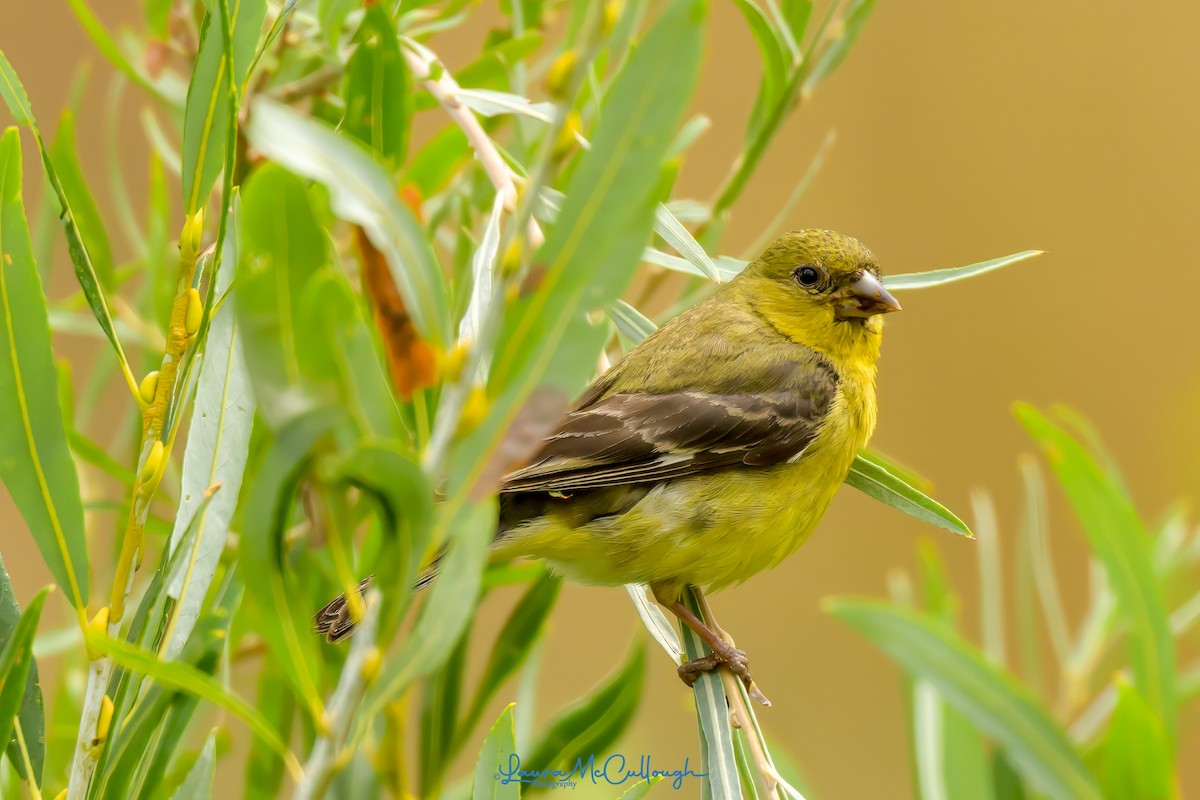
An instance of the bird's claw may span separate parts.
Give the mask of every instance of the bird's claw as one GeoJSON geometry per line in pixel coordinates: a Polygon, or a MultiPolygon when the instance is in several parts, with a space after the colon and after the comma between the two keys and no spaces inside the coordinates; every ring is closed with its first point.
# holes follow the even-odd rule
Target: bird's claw
{"type": "Polygon", "coordinates": [[[686,662],[678,667],[677,672],[685,684],[692,687],[701,673],[711,671],[722,666],[728,667],[732,673],[741,680],[751,698],[764,706],[770,706],[771,702],[755,685],[748,668],[748,660],[745,651],[731,647],[711,653],[707,656],[699,657],[686,662]]]}

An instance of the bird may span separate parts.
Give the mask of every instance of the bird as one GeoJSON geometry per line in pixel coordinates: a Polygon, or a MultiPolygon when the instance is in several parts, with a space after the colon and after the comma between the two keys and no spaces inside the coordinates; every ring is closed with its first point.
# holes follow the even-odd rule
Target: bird
{"type": "MultiPolygon", "coordinates": [[[[750,675],[747,656],[714,621],[699,619],[681,600],[687,586],[710,593],[742,582],[793,554],[811,536],[877,423],[876,379],[884,316],[901,308],[884,286],[876,257],[855,238],[828,230],[810,229],[785,233],[733,278],[644,339],[596,380],[548,434],[531,460],[502,479],[491,559],[533,558],[565,578],[592,585],[648,584],[656,600],[700,636],[712,652],[678,667],[679,676],[691,686],[700,673],[724,666],[732,671],[760,702],[767,702],[750,675]]],[[[348,637],[354,626],[344,595],[317,612],[313,627],[332,642],[348,637]]],[[[436,578],[436,560],[417,582],[421,587],[436,578]]]]}

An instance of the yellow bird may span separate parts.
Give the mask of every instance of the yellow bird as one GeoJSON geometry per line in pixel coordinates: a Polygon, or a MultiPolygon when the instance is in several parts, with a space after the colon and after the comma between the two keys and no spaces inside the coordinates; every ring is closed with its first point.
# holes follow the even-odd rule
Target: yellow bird
{"type": "MultiPolygon", "coordinates": [[[[713,591],[745,580],[795,552],[814,530],[876,425],[876,369],[885,314],[901,307],[883,287],[875,256],[854,238],[821,229],[786,233],[731,281],[648,337],[590,386],[576,406],[567,413],[528,466],[504,478],[493,558],[538,558],[569,579],[601,585],[649,584],[656,598],[703,638],[713,654],[681,665],[680,675],[690,686],[699,672],[727,665],[757,697],[744,654],[687,609],[680,600],[687,585],[713,591]]],[[[341,597],[318,613],[315,627],[332,641],[345,637],[353,626],[341,597]]]]}

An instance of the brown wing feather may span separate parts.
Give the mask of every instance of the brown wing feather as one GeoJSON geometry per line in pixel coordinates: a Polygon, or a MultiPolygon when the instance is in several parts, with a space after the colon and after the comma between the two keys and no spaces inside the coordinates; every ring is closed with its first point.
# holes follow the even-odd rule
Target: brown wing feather
{"type": "Polygon", "coordinates": [[[768,392],[731,394],[685,391],[657,394],[612,394],[570,413],[547,440],[532,465],[507,476],[501,492],[572,492],[633,483],[656,482],[738,465],[765,466],[781,463],[799,456],[816,435],[837,391],[837,374],[827,365],[810,363],[787,377],[785,385],[768,392]]]}

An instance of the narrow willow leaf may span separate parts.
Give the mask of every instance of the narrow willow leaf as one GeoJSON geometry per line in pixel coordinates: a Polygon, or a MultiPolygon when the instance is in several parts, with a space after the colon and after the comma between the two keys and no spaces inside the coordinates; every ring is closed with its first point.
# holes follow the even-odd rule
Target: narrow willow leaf
{"type": "Polygon", "coordinates": [[[295,417],[280,429],[263,458],[243,509],[239,570],[254,578],[246,583],[247,597],[257,618],[258,627],[274,659],[280,664],[309,714],[316,717],[323,712],[320,689],[320,659],[317,651],[318,641],[311,631],[310,608],[298,606],[294,598],[308,595],[299,589],[295,572],[285,567],[287,553],[284,535],[290,525],[296,490],[309,468],[321,443],[329,437],[341,422],[342,414],[334,409],[315,411],[295,417]]]}
{"type": "MultiPolygon", "coordinates": [[[[693,685],[693,689],[701,740],[702,770],[708,788],[704,795],[715,799],[728,798],[740,800],[742,795],[726,695],[719,670],[703,672],[693,685]]],[[[680,624],[684,648],[684,659],[689,660],[709,655],[708,647],[693,630],[680,624]]],[[[701,618],[701,611],[694,594],[689,590],[684,593],[684,602],[697,617],[701,618]]]]}
{"type": "Polygon", "coordinates": [[[236,101],[230,95],[230,79],[240,92],[254,55],[266,12],[266,0],[214,0],[204,18],[199,49],[191,77],[184,115],[182,165],[182,182],[185,213],[190,215],[203,205],[223,165],[231,113],[235,111],[236,101]],[[232,48],[226,42],[223,17],[227,12],[232,30],[232,48]]]}
{"type": "Polygon", "coordinates": [[[654,231],[695,267],[703,277],[720,282],[721,277],[716,266],[701,246],[664,204],[660,203],[656,209],[654,231]]]}
{"type": "Polygon", "coordinates": [[[516,776],[501,777],[510,770],[510,761],[516,757],[514,718],[514,704],[509,704],[491,728],[482,746],[475,765],[472,793],[472,800],[520,800],[522,781],[516,776]]]}
{"type": "Polygon", "coordinates": [[[538,290],[512,306],[497,344],[490,379],[496,399],[485,421],[459,444],[453,454],[449,487],[451,494],[475,484],[488,461],[480,456],[495,451],[540,383],[543,397],[574,395],[586,382],[607,336],[607,327],[590,324],[586,314],[616,300],[632,278],[653,223],[656,208],[666,191],[661,171],[670,140],[695,87],[702,46],[703,16],[699,0],[676,0],[669,5],[618,74],[606,96],[606,112],[597,125],[591,148],[579,160],[557,219],[535,259],[545,269],[538,290]]]}
{"type": "Polygon", "coordinates": [[[166,97],[161,88],[136,69],[120,49],[116,42],[91,9],[85,0],[66,0],[89,38],[98,50],[111,64],[141,87],[155,95],[166,97]]]}
{"type": "Polygon", "coordinates": [[[70,453],[60,407],[45,298],[32,252],[21,194],[21,159],[18,132],[10,127],[0,139],[0,420],[0,474],[51,572],[80,613],[86,610],[88,593],[88,564],[82,507],[75,465],[70,453]]]}
{"type": "Polygon", "coordinates": [[[608,306],[606,310],[608,315],[616,326],[619,333],[633,345],[638,344],[656,330],[656,325],[635,308],[622,300],[618,300],[608,306]]]}
{"type": "Polygon", "coordinates": [[[615,742],[631,721],[640,701],[644,675],[644,649],[640,646],[635,646],[617,672],[588,696],[549,723],[537,742],[522,761],[526,768],[540,770],[575,767],[577,758],[586,766],[588,757],[594,754],[599,759],[601,754],[615,742]]]}
{"type": "MultiPolygon", "coordinates": [[[[668,159],[683,155],[697,139],[711,128],[712,122],[710,118],[700,113],[690,118],[682,127],[672,143],[668,151],[668,159]]],[[[676,210],[682,207],[685,211],[692,212],[691,221],[699,222],[707,221],[708,216],[706,207],[692,205],[687,201],[671,201],[666,203],[667,210],[679,221],[685,221],[676,210]],[[703,209],[698,218],[694,215],[698,207],[703,209]]]]}
{"type": "Polygon", "coordinates": [[[518,603],[497,635],[473,700],[459,727],[459,739],[463,740],[478,721],[489,701],[496,695],[502,684],[518,670],[527,658],[534,643],[539,637],[558,597],[561,581],[557,576],[545,572],[531,587],[518,603]]]}
{"type": "Polygon", "coordinates": [[[137,387],[119,339],[91,257],[75,219],[72,207],[42,137],[24,88],[4,53],[0,50],[0,93],[17,121],[31,128],[40,154],[47,180],[59,203],[60,217],[67,240],[68,251],[74,267],[77,279],[93,313],[117,354],[118,361],[130,390],[136,394],[137,387]]]}
{"type": "Polygon", "coordinates": [[[506,92],[482,89],[460,89],[455,95],[462,103],[481,115],[490,117],[508,114],[523,116],[548,124],[553,123],[554,111],[554,104],[549,102],[533,102],[524,97],[506,92]]]}
{"type": "Polygon", "coordinates": [[[172,800],[212,800],[216,765],[216,729],[206,737],[204,746],[197,759],[188,772],[183,782],[172,796],[172,800]]]}
{"type": "Polygon", "coordinates": [[[891,290],[905,290],[925,288],[963,280],[1041,255],[1046,251],[1038,250],[1027,250],[1021,252],[961,267],[942,269],[918,273],[884,276],[884,285],[891,290]]]}
{"type": "Polygon", "coordinates": [[[758,48],[762,61],[763,72],[755,108],[758,113],[774,104],[787,80],[791,57],[777,36],[769,18],[753,0],[734,0],[734,4],[744,17],[758,48]]]}
{"type": "MultiPolygon", "coordinates": [[[[20,697],[17,718],[21,726],[25,745],[34,774],[34,782],[41,786],[45,756],[45,720],[43,699],[34,652],[36,641],[31,639],[28,644],[29,654],[23,692],[20,697]]],[[[0,654],[17,634],[22,616],[2,556],[0,556],[0,654]]],[[[10,727],[10,736],[0,739],[0,746],[7,744],[8,757],[22,779],[27,779],[25,761],[17,741],[11,734],[10,727]]],[[[3,678],[0,682],[0,698],[7,696],[9,681],[13,680],[12,686],[14,691],[17,684],[16,669],[11,673],[0,669],[3,678]]],[[[0,728],[4,727],[5,709],[0,709],[0,728]]],[[[78,627],[73,626],[71,630],[78,633],[78,627]]],[[[36,623],[32,631],[36,634],[36,623]]]]}
{"type": "Polygon", "coordinates": [[[1133,686],[1117,676],[1117,699],[1104,738],[1093,755],[1092,764],[1106,798],[1137,798],[1141,800],[1172,800],[1178,796],[1173,766],[1173,749],[1165,733],[1161,721],[1133,686]]]}
{"type": "Polygon", "coordinates": [[[151,678],[165,686],[183,691],[219,706],[244,722],[253,734],[277,753],[295,776],[299,775],[301,768],[293,753],[259,711],[246,701],[224,688],[217,679],[186,663],[161,661],[153,654],[125,642],[108,637],[89,633],[88,642],[106,654],[118,665],[151,678]]]}
{"type": "Polygon", "coordinates": [[[682,663],[683,647],[673,627],[659,607],[648,595],[646,586],[639,584],[626,584],[626,588],[643,623],[652,636],[677,665],[682,663]]]}
{"type": "Polygon", "coordinates": [[[483,236],[472,258],[472,286],[466,312],[461,320],[459,328],[459,340],[472,341],[482,333],[484,320],[488,317],[488,305],[493,299],[493,274],[495,270],[500,237],[500,222],[504,208],[504,196],[496,192],[493,204],[483,236]]]}
{"type": "Polygon", "coordinates": [[[835,70],[846,58],[863,29],[875,5],[875,0],[852,0],[834,34],[827,43],[816,55],[816,62],[806,76],[801,90],[805,95],[809,94],[835,70]]]}
{"type": "MultiPolygon", "coordinates": [[[[34,669],[32,647],[45,599],[53,587],[46,587],[39,592],[20,615],[14,627],[5,637],[3,648],[0,652],[0,743],[8,748],[13,739],[16,720],[25,716],[25,701],[29,681],[34,669]]],[[[36,726],[31,733],[42,734],[36,726]]]]}
{"type": "Polygon", "coordinates": [[[619,796],[619,800],[643,800],[649,793],[653,786],[663,780],[663,776],[659,775],[652,778],[640,781],[633,785],[619,796]]]}
{"type": "MultiPolygon", "coordinates": [[[[282,669],[273,659],[267,659],[260,674],[256,705],[284,741],[289,741],[295,714],[295,700],[282,669]]],[[[280,789],[284,775],[283,765],[270,749],[255,739],[250,745],[245,774],[245,800],[272,800],[280,795],[280,789]]]]}
{"type": "MultiPolygon", "coordinates": [[[[172,611],[174,623],[163,657],[176,658],[201,612],[202,602],[215,575],[241,488],[255,409],[255,404],[233,304],[226,302],[217,310],[206,338],[183,463],[179,506],[169,544],[172,549],[179,548],[189,527],[196,525],[195,535],[177,569],[167,578],[166,591],[176,602],[172,611]],[[206,506],[202,502],[212,487],[221,486],[206,506]]],[[[235,226],[226,236],[224,257],[215,279],[215,292],[219,297],[229,288],[238,260],[238,233],[235,226]]]]}
{"type": "Polygon", "coordinates": [[[320,182],[329,189],[334,212],[339,216],[362,227],[376,248],[383,253],[419,332],[431,345],[444,346],[449,340],[450,324],[444,279],[433,252],[418,222],[397,196],[387,171],[357,143],[315,120],[305,118],[283,105],[259,97],[254,103],[246,133],[252,144],[266,155],[296,173],[320,182]]]}
{"type": "Polygon", "coordinates": [[[986,660],[979,651],[941,623],[912,611],[874,601],[841,599],[826,603],[826,609],[873,642],[915,677],[932,683],[948,703],[1004,748],[1015,769],[1039,792],[1057,800],[1100,800],[1101,795],[1091,774],[1062,731],[1037,700],[1009,674],[986,660]]]}
{"type": "Polygon", "coordinates": [[[1093,552],[1102,564],[1118,603],[1119,612],[1129,624],[1130,655],[1137,686],[1144,699],[1160,715],[1169,740],[1174,739],[1177,708],[1175,696],[1175,646],[1163,597],[1150,560],[1149,540],[1131,500],[1112,476],[1096,463],[1078,441],[1031,406],[1020,403],[1015,409],[1016,417],[1041,447],[1081,522],[1093,552]]]}
{"type": "Polygon", "coordinates": [[[382,536],[377,555],[374,559],[375,585],[383,590],[383,606],[379,625],[384,641],[391,637],[411,599],[408,587],[412,586],[422,559],[428,549],[435,512],[432,487],[417,462],[417,456],[391,440],[359,446],[346,456],[329,467],[328,480],[354,487],[375,503],[382,536]]]}
{"type": "Polygon", "coordinates": [[[343,95],[346,109],[342,127],[349,134],[373,149],[393,169],[404,163],[411,112],[410,80],[393,21],[382,5],[374,5],[366,8],[357,36],[358,44],[346,65],[344,90],[343,95]]]}
{"type": "Polygon", "coordinates": [[[105,290],[111,292],[115,287],[116,280],[110,242],[94,198],[79,163],[75,143],[75,127],[73,114],[69,110],[62,112],[58,130],[50,148],[49,156],[56,166],[63,190],[66,194],[82,239],[91,257],[97,276],[105,290]]]}
{"type": "Polygon", "coordinates": [[[448,553],[411,633],[397,657],[389,661],[368,696],[368,707],[376,714],[388,703],[399,698],[414,681],[436,669],[448,658],[473,614],[479,591],[481,573],[486,559],[487,549],[495,530],[496,502],[485,502],[466,507],[451,519],[446,518],[453,512],[449,504],[440,505],[438,529],[455,531],[448,553]]]}
{"type": "Polygon", "coordinates": [[[867,453],[860,453],[856,457],[845,482],[875,499],[915,518],[965,537],[974,538],[969,528],[954,514],[911,484],[903,477],[890,471],[882,462],[874,459],[867,453]]]}
{"type": "MultiPolygon", "coordinates": [[[[303,181],[274,164],[256,171],[243,191],[237,292],[232,297],[237,309],[237,326],[256,395],[267,423],[275,429],[317,404],[316,391],[327,390],[337,371],[328,341],[315,327],[307,312],[304,293],[327,263],[326,241],[303,181]],[[312,334],[318,348],[307,352],[300,338],[312,334]]],[[[320,398],[333,405],[332,392],[320,398]]]]}

